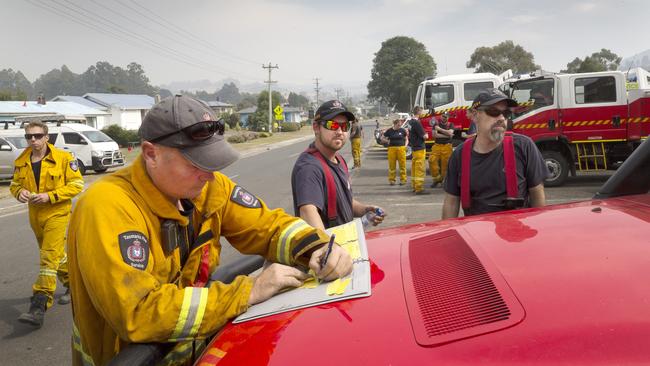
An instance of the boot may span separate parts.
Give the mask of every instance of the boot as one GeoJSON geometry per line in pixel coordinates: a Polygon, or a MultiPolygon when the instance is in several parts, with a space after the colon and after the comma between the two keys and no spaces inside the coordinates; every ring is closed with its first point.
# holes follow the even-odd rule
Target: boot
{"type": "Polygon", "coordinates": [[[20,315],[18,321],[32,325],[39,328],[43,325],[44,320],[44,316],[47,306],[48,298],[45,294],[41,293],[37,293],[32,296],[29,311],[20,315]]]}
{"type": "Polygon", "coordinates": [[[63,305],[70,303],[71,299],[70,295],[70,291],[69,288],[66,288],[66,290],[64,294],[58,299],[58,304],[63,305]]]}

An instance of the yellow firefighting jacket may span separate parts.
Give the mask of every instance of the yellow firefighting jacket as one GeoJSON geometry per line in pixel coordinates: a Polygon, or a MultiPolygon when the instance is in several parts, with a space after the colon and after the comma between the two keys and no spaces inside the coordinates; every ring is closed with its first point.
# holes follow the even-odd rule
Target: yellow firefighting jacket
{"type": "Polygon", "coordinates": [[[55,215],[65,214],[69,212],[71,207],[71,199],[82,191],[84,186],[83,179],[77,165],[77,161],[72,154],[58,149],[48,143],[49,153],[42,159],[41,166],[39,184],[37,189],[31,163],[31,147],[26,148],[15,161],[15,167],[13,179],[10,185],[10,190],[13,196],[17,198],[22,188],[34,193],[48,193],[50,204],[36,205],[30,205],[30,215],[34,215],[38,210],[38,215],[45,215],[49,217],[55,215]]]}
{"type": "Polygon", "coordinates": [[[164,219],[176,220],[184,228],[188,227],[188,217],[181,215],[177,207],[157,190],[148,176],[141,156],[132,165],[98,181],[81,196],[74,209],[68,233],[69,265],[74,321],[73,364],[105,364],[130,342],[172,342],[204,337],[214,333],[230,319],[246,310],[253,280],[246,276],[239,276],[230,284],[213,282],[206,286],[199,280],[206,268],[211,273],[218,266],[221,247],[219,239],[222,235],[239,251],[246,254],[259,254],[272,261],[287,264],[309,264],[307,254],[327,241],[327,235],[279,209],[271,210],[260,200],[222,174],[215,172],[215,180],[207,183],[199,197],[192,200],[195,208],[192,220],[196,241],[183,267],[179,248],[166,255],[161,238],[161,225],[164,219]]]}

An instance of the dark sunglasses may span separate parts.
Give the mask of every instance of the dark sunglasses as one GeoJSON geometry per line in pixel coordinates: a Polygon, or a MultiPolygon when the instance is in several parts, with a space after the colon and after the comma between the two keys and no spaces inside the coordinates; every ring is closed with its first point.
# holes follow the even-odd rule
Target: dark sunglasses
{"type": "Polygon", "coordinates": [[[36,140],[38,140],[42,139],[46,134],[40,133],[36,133],[32,134],[26,133],[24,136],[26,140],[31,140],[33,136],[36,140]]]}
{"type": "Polygon", "coordinates": [[[509,119],[512,115],[512,111],[509,109],[501,110],[495,107],[488,107],[486,108],[478,108],[478,110],[484,111],[488,116],[493,117],[497,117],[503,114],[504,118],[509,119]]]}
{"type": "Polygon", "coordinates": [[[215,121],[205,121],[197,123],[177,131],[172,132],[158,137],[149,141],[153,143],[166,139],[166,138],[179,133],[183,133],[189,138],[196,141],[201,141],[206,140],[212,137],[215,133],[219,135],[223,135],[225,130],[225,125],[222,119],[215,121]]]}
{"type": "Polygon", "coordinates": [[[343,132],[347,132],[348,131],[350,127],[350,123],[348,122],[341,123],[337,121],[332,120],[328,120],[326,121],[321,121],[320,124],[324,126],[326,129],[334,131],[338,130],[340,128],[343,132]]]}

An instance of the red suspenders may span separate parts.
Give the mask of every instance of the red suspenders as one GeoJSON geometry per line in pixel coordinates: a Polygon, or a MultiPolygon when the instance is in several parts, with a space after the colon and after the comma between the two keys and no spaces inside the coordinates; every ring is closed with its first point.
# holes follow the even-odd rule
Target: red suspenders
{"type": "MultiPolygon", "coordinates": [[[[329,223],[325,226],[331,227],[336,225],[336,220],[338,216],[336,194],[336,185],[330,168],[322,154],[316,148],[310,148],[305,151],[317,158],[321,164],[326,179],[327,199],[327,215],[329,223]]],[[[348,173],[348,168],[344,159],[337,152],[336,157],[343,168],[347,177],[348,173]]]]}
{"type": "MultiPolygon", "coordinates": [[[[504,151],[504,160],[506,179],[506,189],[508,198],[516,198],[519,196],[516,172],[516,162],[514,150],[514,145],[512,132],[508,131],[505,135],[503,143],[504,151]]],[[[471,208],[470,186],[471,154],[474,139],[473,137],[465,140],[462,151],[461,162],[461,204],[464,211],[471,208]]]]}

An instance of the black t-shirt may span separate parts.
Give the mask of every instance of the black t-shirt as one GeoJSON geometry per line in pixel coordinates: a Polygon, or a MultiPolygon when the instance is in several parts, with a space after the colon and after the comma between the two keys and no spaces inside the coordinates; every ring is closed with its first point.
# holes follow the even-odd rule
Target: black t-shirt
{"type": "Polygon", "coordinates": [[[419,120],[415,119],[411,119],[409,122],[410,126],[409,144],[414,152],[415,151],[421,150],[426,148],[424,137],[425,132],[419,120]]]}
{"type": "Polygon", "coordinates": [[[407,131],[401,127],[397,129],[390,128],[385,131],[383,135],[389,139],[389,146],[405,146],[407,131]]]}
{"type": "MultiPolygon", "coordinates": [[[[453,135],[448,137],[447,136],[442,134],[443,133],[437,133],[437,134],[435,139],[435,143],[438,144],[448,144],[452,142],[453,135]],[[439,136],[443,136],[444,137],[439,137],[439,136]]],[[[441,121],[436,121],[433,126],[432,129],[433,133],[436,133],[435,131],[435,127],[436,125],[445,130],[454,129],[454,125],[450,122],[448,120],[446,124],[441,121]]]]}
{"type": "MultiPolygon", "coordinates": [[[[329,229],[327,213],[327,187],[325,175],[320,161],[314,156],[304,151],[297,159],[293,169],[291,179],[294,209],[294,214],[298,217],[300,213],[299,208],[304,205],[311,204],[317,207],[322,221],[325,227],[329,229]]],[[[337,205],[337,209],[338,215],[336,225],[344,224],[353,220],[352,203],[352,191],[348,177],[341,163],[336,164],[326,159],[326,161],[331,170],[336,187],[337,205]]]]}
{"type": "Polygon", "coordinates": [[[350,133],[350,138],[359,138],[361,137],[361,133],[363,129],[363,127],[356,122],[354,123],[352,123],[350,133]]]}
{"type": "Polygon", "coordinates": [[[42,160],[41,160],[37,162],[31,162],[31,166],[33,171],[37,192],[39,189],[40,180],[41,164],[42,160]]]}
{"type": "MultiPolygon", "coordinates": [[[[471,156],[470,192],[471,202],[470,212],[465,212],[465,216],[491,212],[504,211],[503,207],[490,206],[496,204],[502,204],[507,195],[506,190],[506,184],[505,167],[503,155],[503,144],[501,144],[491,152],[484,154],[472,151],[471,156]]],[[[525,207],[529,207],[528,196],[528,188],[536,186],[543,182],[550,175],[540,152],[533,142],[529,137],[518,134],[513,134],[518,190],[519,196],[525,199],[525,207]]],[[[461,195],[461,165],[463,145],[459,145],[454,151],[449,161],[448,169],[444,184],[444,191],[457,197],[461,195]]]]}

